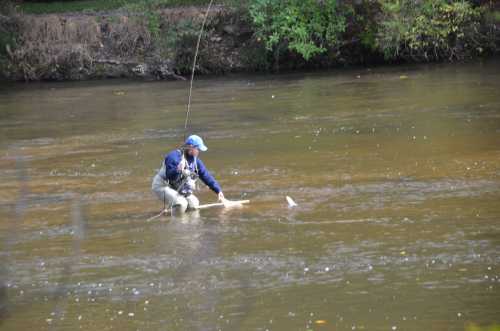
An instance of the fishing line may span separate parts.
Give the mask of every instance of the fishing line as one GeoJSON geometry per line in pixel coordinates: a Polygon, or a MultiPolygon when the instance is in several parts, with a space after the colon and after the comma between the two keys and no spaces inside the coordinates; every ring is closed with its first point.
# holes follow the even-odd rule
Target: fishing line
{"type": "Polygon", "coordinates": [[[207,8],[202,24],[198,38],[194,57],[191,75],[190,86],[188,100],[187,109],[184,127],[184,142],[186,139],[187,132],[187,128],[189,117],[192,97],[192,91],[195,71],[198,53],[201,40],[201,39],[211,6],[212,6],[213,0],[211,0],[207,8]]]}
{"type": "MultiPolygon", "coordinates": [[[[189,118],[192,96],[192,91],[195,71],[197,59],[198,54],[202,36],[204,29],[211,7],[213,3],[213,0],[211,0],[207,8],[202,24],[198,37],[192,68],[191,75],[189,93],[188,99],[186,116],[184,126],[184,137],[183,141],[185,141],[187,137],[187,127],[189,118]]],[[[164,207],[162,211],[157,215],[152,217],[147,220],[148,222],[162,216],[168,212],[173,210],[172,206],[170,206],[170,210],[166,208],[166,199],[164,195],[164,207]]]]}

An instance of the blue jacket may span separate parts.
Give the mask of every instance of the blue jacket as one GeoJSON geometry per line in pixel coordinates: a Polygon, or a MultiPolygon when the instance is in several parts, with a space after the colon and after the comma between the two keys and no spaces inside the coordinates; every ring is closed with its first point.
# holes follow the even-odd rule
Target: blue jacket
{"type": "MultiPolygon", "coordinates": [[[[166,155],[164,162],[165,173],[161,175],[163,178],[171,183],[174,183],[180,180],[182,172],[182,169],[179,168],[182,158],[182,152],[179,150],[175,150],[166,155]]],[[[193,156],[186,156],[187,164],[189,168],[192,172],[196,172],[201,180],[213,191],[218,194],[221,190],[220,186],[214,178],[206,168],[202,161],[198,158],[195,159],[193,156]]]]}

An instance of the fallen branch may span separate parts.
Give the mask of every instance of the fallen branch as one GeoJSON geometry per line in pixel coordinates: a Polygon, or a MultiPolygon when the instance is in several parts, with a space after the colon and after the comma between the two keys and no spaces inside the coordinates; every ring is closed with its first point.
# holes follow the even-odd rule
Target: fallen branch
{"type": "Polygon", "coordinates": [[[209,204],[201,205],[197,207],[198,210],[203,209],[205,209],[213,207],[238,207],[244,204],[247,204],[251,201],[249,200],[232,201],[226,200],[228,201],[222,202],[209,204]]]}

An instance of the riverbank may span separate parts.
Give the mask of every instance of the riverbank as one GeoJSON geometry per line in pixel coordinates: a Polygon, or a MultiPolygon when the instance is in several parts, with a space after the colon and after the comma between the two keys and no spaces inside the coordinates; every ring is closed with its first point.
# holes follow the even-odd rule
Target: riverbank
{"type": "MultiPolygon", "coordinates": [[[[109,11],[38,14],[23,14],[15,9],[0,17],[0,76],[5,80],[21,81],[52,80],[79,80],[113,78],[168,79],[185,79],[190,73],[197,38],[206,8],[202,6],[165,8],[129,5],[123,8],[109,11]]],[[[455,61],[495,54],[500,43],[498,17],[491,13],[482,17],[477,17],[482,11],[471,8],[462,9],[444,8],[449,15],[471,15],[468,19],[457,23],[457,18],[449,19],[453,26],[447,27],[441,22],[440,27],[455,31],[430,43],[431,34],[428,30],[411,37],[412,46],[408,48],[405,41],[400,44],[394,44],[395,33],[380,21],[389,14],[399,20],[398,16],[375,5],[351,5],[351,14],[342,16],[338,13],[349,12],[344,8],[339,8],[335,17],[318,17],[327,20],[337,19],[335,37],[321,42],[314,40],[297,43],[293,34],[283,36],[277,41],[273,39],[277,32],[257,24],[259,20],[267,22],[270,18],[262,17],[244,6],[216,5],[211,9],[200,47],[197,69],[197,74],[222,74],[232,72],[246,72],[328,68],[353,65],[373,65],[385,63],[455,61]],[[451,10],[462,10],[456,13],[451,10]]],[[[322,32],[331,34],[331,27],[322,32]]],[[[311,35],[317,35],[319,31],[310,31],[311,35]]]]}

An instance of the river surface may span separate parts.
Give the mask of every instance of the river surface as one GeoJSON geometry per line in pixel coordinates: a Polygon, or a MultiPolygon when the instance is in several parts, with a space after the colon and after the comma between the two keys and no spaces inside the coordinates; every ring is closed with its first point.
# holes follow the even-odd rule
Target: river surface
{"type": "MultiPolygon", "coordinates": [[[[481,63],[344,70],[286,75],[246,76],[195,79],[189,131],[203,136],[209,148],[201,157],[231,199],[251,199],[245,208],[227,209],[215,208],[179,216],[165,216],[151,220],[164,206],[150,193],[151,179],[165,154],[182,143],[188,82],[138,82],[122,81],[4,85],[0,89],[0,330],[375,330],[467,330],[469,323],[486,326],[500,324],[500,60],[481,63]],[[284,197],[291,196],[299,206],[290,209],[284,197]]],[[[198,194],[203,203],[216,202],[216,196],[203,186],[198,194]]]]}

